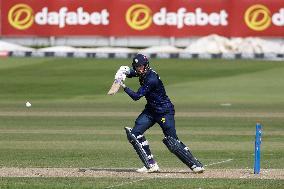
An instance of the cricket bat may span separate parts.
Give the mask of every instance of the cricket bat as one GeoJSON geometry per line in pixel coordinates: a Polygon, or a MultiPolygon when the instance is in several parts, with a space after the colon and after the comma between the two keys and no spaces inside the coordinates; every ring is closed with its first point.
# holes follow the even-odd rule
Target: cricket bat
{"type": "Polygon", "coordinates": [[[110,89],[107,94],[110,95],[114,95],[118,92],[120,87],[121,79],[115,79],[110,89]]]}

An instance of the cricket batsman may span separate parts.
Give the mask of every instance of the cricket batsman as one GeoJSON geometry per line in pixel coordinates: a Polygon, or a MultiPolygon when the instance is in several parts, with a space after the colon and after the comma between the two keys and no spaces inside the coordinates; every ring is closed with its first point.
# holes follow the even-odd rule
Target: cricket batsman
{"type": "Polygon", "coordinates": [[[144,165],[145,166],[137,170],[137,172],[146,173],[159,172],[159,167],[150,149],[149,144],[144,135],[145,131],[152,127],[155,123],[159,124],[163,132],[164,136],[163,142],[169,150],[174,154],[195,173],[201,173],[205,170],[201,162],[194,157],[187,146],[180,141],[176,133],[175,124],[175,117],[174,119],[175,111],[174,106],[167,95],[163,84],[158,74],[154,70],[150,68],[148,58],[141,54],[137,54],[133,59],[132,68],[122,65],[116,74],[115,79],[120,78],[126,78],[138,77],[141,86],[136,93],[126,86],[123,82],[120,83],[126,93],[135,101],[139,100],[141,97],[145,96],[147,103],[145,108],[135,121],[135,125],[133,128],[125,127],[127,138],[137,153],[144,165]]]}

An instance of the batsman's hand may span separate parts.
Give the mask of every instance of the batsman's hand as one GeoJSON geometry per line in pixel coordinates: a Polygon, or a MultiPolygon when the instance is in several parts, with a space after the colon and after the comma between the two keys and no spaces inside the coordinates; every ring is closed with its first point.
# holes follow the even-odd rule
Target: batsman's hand
{"type": "Polygon", "coordinates": [[[126,75],[124,75],[126,74],[116,73],[114,77],[114,80],[118,80],[123,81],[126,79],[126,75]]]}
{"type": "Polygon", "coordinates": [[[124,75],[129,75],[130,73],[130,68],[127,66],[121,66],[118,71],[119,72],[126,74],[124,75]]]}
{"type": "Polygon", "coordinates": [[[123,73],[118,71],[115,75],[115,80],[119,80],[124,81],[126,79],[126,75],[123,73]]]}

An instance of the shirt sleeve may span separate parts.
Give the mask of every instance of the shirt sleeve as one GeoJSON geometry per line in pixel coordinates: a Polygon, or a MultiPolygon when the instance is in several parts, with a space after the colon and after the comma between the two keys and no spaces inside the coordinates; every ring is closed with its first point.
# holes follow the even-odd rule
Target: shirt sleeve
{"type": "Polygon", "coordinates": [[[154,79],[151,79],[147,81],[144,85],[139,88],[137,92],[135,92],[129,88],[127,87],[124,88],[124,91],[135,101],[139,100],[140,98],[144,96],[148,93],[154,88],[156,87],[157,83],[158,82],[154,79]]]}

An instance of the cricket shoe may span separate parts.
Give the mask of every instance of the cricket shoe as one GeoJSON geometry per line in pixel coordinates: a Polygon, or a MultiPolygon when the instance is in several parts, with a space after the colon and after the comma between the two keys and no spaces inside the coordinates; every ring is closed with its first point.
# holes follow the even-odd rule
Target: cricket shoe
{"type": "Polygon", "coordinates": [[[194,173],[203,173],[205,171],[204,167],[199,167],[195,166],[194,168],[194,166],[191,168],[194,173]]]}
{"type": "Polygon", "coordinates": [[[159,167],[157,163],[153,163],[155,164],[150,164],[150,168],[149,169],[145,167],[145,166],[141,168],[136,170],[136,172],[143,173],[151,173],[160,172],[160,171],[159,167]]]}

